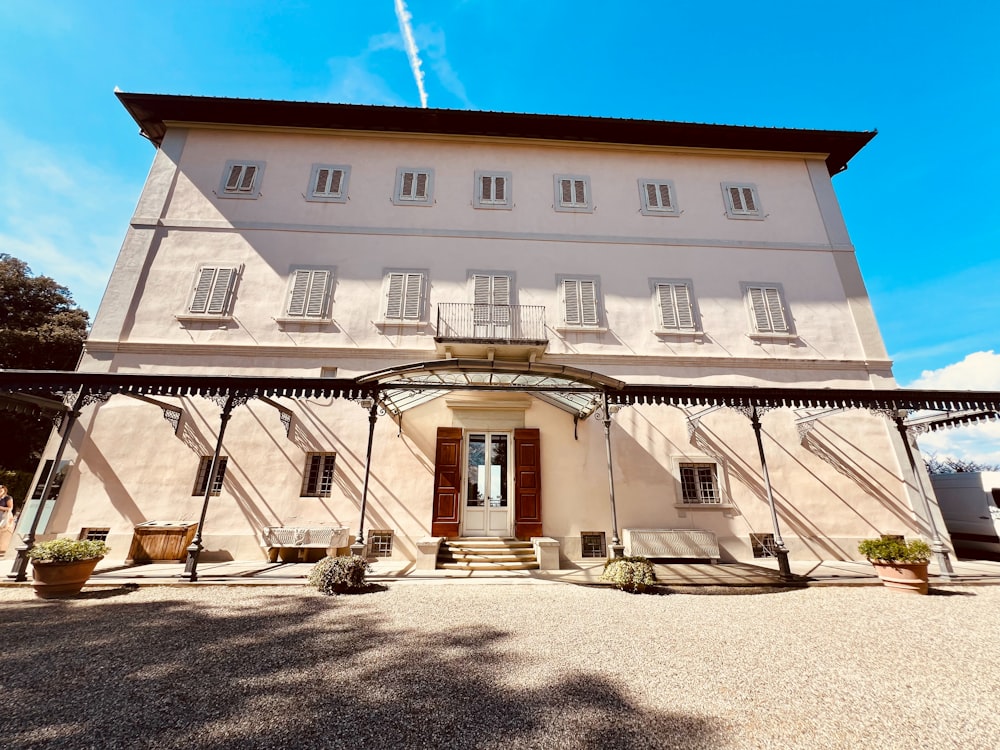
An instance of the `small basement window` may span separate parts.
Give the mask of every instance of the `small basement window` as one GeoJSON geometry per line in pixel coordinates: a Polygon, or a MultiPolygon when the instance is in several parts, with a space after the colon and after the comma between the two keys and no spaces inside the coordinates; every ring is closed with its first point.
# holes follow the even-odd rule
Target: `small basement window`
{"type": "Polygon", "coordinates": [[[605,532],[581,532],[581,549],[583,558],[602,558],[607,557],[605,537],[605,532]]]}
{"type": "Polygon", "coordinates": [[[86,527],[81,529],[79,539],[89,541],[102,541],[106,542],[111,528],[86,527]]]}
{"type": "Polygon", "coordinates": [[[750,533],[750,540],[754,558],[771,558],[777,556],[777,549],[773,533],[750,533]]]}
{"type": "Polygon", "coordinates": [[[374,557],[389,557],[392,555],[393,543],[393,530],[374,530],[369,533],[369,554],[374,557]]]}

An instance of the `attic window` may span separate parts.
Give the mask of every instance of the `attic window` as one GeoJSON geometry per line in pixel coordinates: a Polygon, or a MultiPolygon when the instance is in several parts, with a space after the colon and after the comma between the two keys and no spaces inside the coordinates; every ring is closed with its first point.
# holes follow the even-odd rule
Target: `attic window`
{"type": "Polygon", "coordinates": [[[258,161],[228,161],[225,167],[219,192],[219,197],[254,199],[258,197],[265,163],[258,161]]]}

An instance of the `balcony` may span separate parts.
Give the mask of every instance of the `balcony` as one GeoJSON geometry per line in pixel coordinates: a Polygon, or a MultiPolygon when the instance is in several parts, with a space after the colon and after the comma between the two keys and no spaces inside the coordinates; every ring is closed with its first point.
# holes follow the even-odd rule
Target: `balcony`
{"type": "Polygon", "coordinates": [[[545,324],[545,306],[537,306],[448,303],[439,303],[437,307],[437,333],[435,337],[440,352],[457,356],[487,356],[490,349],[495,350],[503,346],[503,355],[508,358],[543,353],[548,343],[545,324]]]}

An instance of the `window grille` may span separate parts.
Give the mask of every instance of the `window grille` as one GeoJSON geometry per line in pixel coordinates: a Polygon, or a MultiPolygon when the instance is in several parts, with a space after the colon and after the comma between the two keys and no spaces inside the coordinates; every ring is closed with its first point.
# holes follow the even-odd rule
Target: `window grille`
{"type": "Polygon", "coordinates": [[[307,453],[301,497],[331,497],[336,453],[331,452],[327,453],[307,453]]]}
{"type": "Polygon", "coordinates": [[[581,546],[583,558],[603,558],[607,556],[606,549],[605,532],[581,532],[581,546]]]}
{"type": "Polygon", "coordinates": [[[390,557],[392,553],[393,543],[393,531],[389,530],[374,530],[369,533],[369,555],[373,557],[390,557]]]}
{"type": "MultiPolygon", "coordinates": [[[[212,456],[202,456],[200,460],[198,472],[192,496],[204,496],[208,487],[209,473],[212,462],[212,456]]],[[[221,494],[228,458],[220,455],[216,468],[214,479],[212,483],[210,495],[217,496],[221,494]]]]}
{"type": "Polygon", "coordinates": [[[106,542],[111,528],[82,528],[79,537],[81,540],[94,541],[102,541],[106,542]]]}
{"type": "Polygon", "coordinates": [[[718,488],[716,473],[716,464],[681,464],[680,468],[683,503],[691,504],[721,504],[722,500],[718,488]]]}
{"type": "Polygon", "coordinates": [[[750,533],[750,540],[754,558],[769,558],[777,556],[777,549],[773,533],[750,533]]]}

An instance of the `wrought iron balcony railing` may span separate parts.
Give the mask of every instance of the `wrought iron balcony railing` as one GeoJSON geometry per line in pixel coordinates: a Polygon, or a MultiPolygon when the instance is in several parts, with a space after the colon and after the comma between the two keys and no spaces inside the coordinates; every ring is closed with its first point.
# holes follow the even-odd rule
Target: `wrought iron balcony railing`
{"type": "Polygon", "coordinates": [[[505,343],[515,344],[524,343],[544,343],[547,339],[545,325],[545,306],[537,306],[449,303],[440,303],[437,307],[437,340],[443,341],[505,343]]]}

